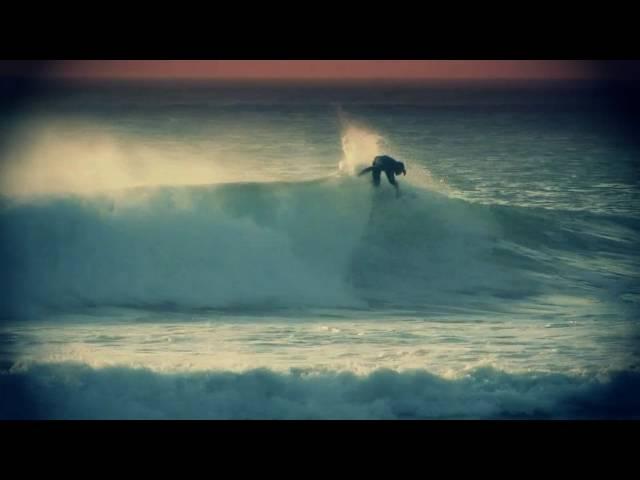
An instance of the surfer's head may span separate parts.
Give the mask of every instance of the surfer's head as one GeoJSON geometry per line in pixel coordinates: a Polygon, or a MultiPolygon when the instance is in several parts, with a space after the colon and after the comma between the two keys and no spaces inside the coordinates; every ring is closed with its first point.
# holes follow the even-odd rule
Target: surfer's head
{"type": "Polygon", "coordinates": [[[395,166],[395,171],[396,175],[399,175],[401,173],[404,175],[406,175],[406,170],[403,162],[398,162],[397,163],[395,166]]]}

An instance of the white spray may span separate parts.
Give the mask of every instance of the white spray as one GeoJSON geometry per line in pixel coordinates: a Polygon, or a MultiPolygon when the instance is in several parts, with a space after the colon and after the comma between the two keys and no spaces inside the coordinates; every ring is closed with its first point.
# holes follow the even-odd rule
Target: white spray
{"type": "Polygon", "coordinates": [[[383,153],[384,145],[384,140],[382,136],[361,125],[356,124],[353,120],[349,119],[340,108],[338,114],[342,132],[341,137],[343,157],[339,165],[339,171],[349,175],[355,175],[359,169],[370,166],[374,158],[383,153]]]}

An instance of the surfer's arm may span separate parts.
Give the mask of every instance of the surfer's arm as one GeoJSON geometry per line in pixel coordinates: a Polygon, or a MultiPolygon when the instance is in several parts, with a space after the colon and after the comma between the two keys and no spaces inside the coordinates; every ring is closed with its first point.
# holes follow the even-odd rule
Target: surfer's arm
{"type": "Polygon", "coordinates": [[[364,169],[357,175],[360,176],[361,176],[373,170],[375,168],[373,167],[368,167],[364,169]]]}
{"type": "Polygon", "coordinates": [[[395,178],[394,173],[388,171],[384,171],[388,179],[389,183],[393,185],[395,187],[396,193],[396,197],[400,197],[400,193],[399,186],[395,180],[395,178]]]}
{"type": "Polygon", "coordinates": [[[398,186],[396,180],[395,182],[395,178],[394,173],[393,173],[389,171],[385,171],[385,173],[388,179],[389,183],[393,185],[397,190],[398,188],[398,186]]]}

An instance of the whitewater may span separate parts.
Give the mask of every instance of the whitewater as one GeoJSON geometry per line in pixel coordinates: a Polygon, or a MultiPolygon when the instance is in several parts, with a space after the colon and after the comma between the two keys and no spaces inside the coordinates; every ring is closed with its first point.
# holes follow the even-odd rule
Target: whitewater
{"type": "Polygon", "coordinates": [[[165,86],[157,97],[138,89],[108,87],[57,92],[44,98],[21,118],[3,122],[4,146],[0,179],[0,362],[0,418],[636,418],[640,415],[638,359],[639,254],[640,224],[636,152],[605,125],[597,112],[542,107],[533,95],[529,105],[510,105],[508,92],[484,93],[440,105],[437,95],[400,95],[322,90],[288,98],[258,89],[242,91],[165,86]],[[405,161],[408,175],[399,179],[402,195],[398,200],[385,178],[378,190],[356,173],[380,153],[405,161]]]}

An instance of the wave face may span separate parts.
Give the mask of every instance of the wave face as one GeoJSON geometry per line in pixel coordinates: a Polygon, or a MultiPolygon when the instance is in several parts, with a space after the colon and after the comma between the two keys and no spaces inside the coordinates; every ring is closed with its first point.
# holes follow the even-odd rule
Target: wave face
{"type": "Polygon", "coordinates": [[[18,113],[0,118],[0,418],[385,418],[640,418],[639,336],[640,290],[640,192],[637,141],[619,132],[608,111],[593,107],[593,92],[571,93],[572,89],[436,87],[304,87],[159,85],[139,84],[74,87],[51,92],[18,113]],[[385,178],[378,190],[357,173],[382,153],[406,162],[407,174],[398,181],[403,194],[398,200],[385,178]]]}
{"type": "Polygon", "coordinates": [[[362,179],[338,176],[321,180],[296,183],[256,183],[131,189],[117,194],[88,197],[45,197],[28,201],[5,200],[0,216],[0,261],[4,267],[1,278],[5,299],[2,312],[5,317],[58,309],[100,305],[197,308],[363,307],[372,305],[458,305],[467,303],[485,307],[552,293],[569,295],[587,290],[602,296],[633,294],[637,283],[635,246],[640,225],[633,219],[582,213],[477,204],[404,183],[404,195],[396,201],[390,188],[373,189],[362,179]]]}

